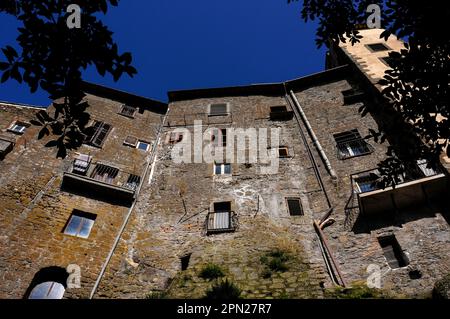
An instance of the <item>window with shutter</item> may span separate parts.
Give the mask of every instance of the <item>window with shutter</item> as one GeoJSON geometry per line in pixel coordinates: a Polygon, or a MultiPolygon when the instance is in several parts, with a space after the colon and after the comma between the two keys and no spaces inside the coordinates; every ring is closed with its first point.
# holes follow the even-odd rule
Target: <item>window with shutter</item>
{"type": "Polygon", "coordinates": [[[134,116],[136,112],[136,108],[128,105],[123,105],[119,114],[120,114],[127,117],[134,118],[134,116]]]}
{"type": "Polygon", "coordinates": [[[93,172],[91,177],[96,180],[111,184],[112,184],[114,180],[117,176],[119,172],[120,171],[116,168],[101,164],[97,164],[93,172]]]}
{"type": "Polygon", "coordinates": [[[228,105],[225,103],[220,103],[216,104],[211,104],[210,107],[209,114],[210,116],[214,116],[227,115],[228,113],[228,105]]]}
{"type": "Polygon", "coordinates": [[[88,135],[86,139],[85,143],[93,146],[101,148],[103,145],[108,135],[112,128],[111,125],[105,123],[100,121],[95,121],[94,125],[90,128],[89,127],[88,135]]]}

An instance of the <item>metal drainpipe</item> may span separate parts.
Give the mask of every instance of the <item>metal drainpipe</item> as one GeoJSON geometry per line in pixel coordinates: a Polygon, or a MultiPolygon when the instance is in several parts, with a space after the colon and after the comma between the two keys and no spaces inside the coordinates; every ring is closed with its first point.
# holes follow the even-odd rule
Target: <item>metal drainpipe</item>
{"type": "Polygon", "coordinates": [[[310,124],[296,96],[292,90],[290,90],[290,94],[293,101],[296,106],[309,133],[319,153],[319,154],[327,168],[327,169],[333,180],[337,180],[338,178],[336,173],[332,167],[330,162],[327,157],[321,145],[310,124]]]}
{"type": "MultiPolygon", "coordinates": [[[[319,222],[319,223],[315,220],[313,224],[316,231],[316,234],[319,240],[319,246],[332,282],[336,285],[340,285],[339,284],[333,269],[333,265],[338,275],[343,287],[346,287],[346,283],[339,268],[339,267],[327,242],[325,236],[323,232],[322,226],[325,220],[330,217],[331,213],[333,212],[333,208],[330,200],[327,193],[324,185],[315,159],[312,153],[308,143],[301,127],[295,111],[294,113],[298,123],[301,135],[306,147],[311,161],[313,165],[314,171],[323,192],[324,192],[328,205],[329,209],[319,222]]],[[[288,104],[292,106],[286,90],[286,86],[284,83],[284,87],[288,104]]],[[[297,101],[297,109],[302,111],[302,110],[294,94],[293,100],[297,101]]],[[[293,93],[291,89],[291,97],[293,93]]],[[[314,133],[312,130],[311,128],[311,132],[314,133]]]]}
{"type": "Polygon", "coordinates": [[[156,153],[161,137],[162,131],[166,122],[167,117],[169,113],[169,108],[164,116],[162,124],[158,131],[157,138],[152,150],[152,154],[150,160],[146,166],[143,172],[143,176],[142,181],[138,187],[136,193],[136,198],[133,203],[131,207],[130,207],[122,225],[110,251],[96,281],[92,290],[90,294],[89,299],[93,299],[94,296],[102,279],[117,246],[128,223],[135,206],[145,178],[148,172],[149,168],[153,165],[156,158],[156,153]]]}

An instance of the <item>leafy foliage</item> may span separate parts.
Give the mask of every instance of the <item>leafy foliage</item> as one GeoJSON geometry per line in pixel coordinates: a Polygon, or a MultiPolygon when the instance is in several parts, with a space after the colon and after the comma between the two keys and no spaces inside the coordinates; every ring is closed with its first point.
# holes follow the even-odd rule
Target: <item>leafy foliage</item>
{"type": "MultiPolygon", "coordinates": [[[[445,28],[442,22],[450,20],[450,3],[433,0],[429,1],[393,0],[304,0],[301,15],[305,21],[318,20],[319,24],[316,34],[318,47],[324,45],[331,46],[348,40],[354,45],[361,37],[355,26],[366,23],[369,13],[365,12],[369,4],[378,4],[381,8],[382,27],[386,30],[380,33],[380,38],[388,39],[392,34],[408,41],[402,51],[390,53],[390,68],[380,83],[384,88],[382,92],[385,98],[390,102],[389,107],[394,109],[406,126],[401,127],[405,139],[396,144],[396,148],[389,147],[387,160],[379,164],[387,183],[394,183],[394,175],[419,159],[428,159],[432,167],[437,165],[439,158],[444,149],[450,155],[449,139],[450,135],[449,115],[450,89],[450,36],[448,32],[438,32],[445,28]],[[412,139],[410,133],[421,138],[422,144],[412,139]]],[[[392,123],[381,128],[380,132],[373,132],[372,137],[386,136],[396,136],[400,129],[392,123]]],[[[299,0],[288,0],[289,3],[299,0]]]]}
{"type": "Polygon", "coordinates": [[[368,287],[363,283],[356,282],[350,287],[345,288],[341,287],[336,287],[332,289],[325,290],[325,297],[331,299],[393,299],[400,296],[394,296],[385,291],[378,289],[368,287]]]}
{"type": "Polygon", "coordinates": [[[221,282],[214,285],[211,289],[207,290],[205,298],[208,299],[227,299],[232,300],[239,299],[241,294],[241,291],[235,284],[227,280],[221,282]]]}
{"type": "Polygon", "coordinates": [[[261,263],[267,267],[262,274],[263,278],[270,278],[273,272],[286,272],[289,268],[287,264],[286,264],[291,258],[286,252],[278,249],[276,249],[264,255],[260,259],[261,263]]]}
{"type": "Polygon", "coordinates": [[[138,72],[131,64],[132,56],[127,52],[120,55],[117,44],[112,39],[112,33],[98,18],[99,13],[107,13],[108,7],[118,5],[119,0],[100,0],[96,1],[84,0],[45,0],[41,1],[19,0],[14,1],[10,0],[0,2],[0,11],[15,16],[21,24],[17,41],[20,51],[9,45],[2,49],[5,60],[0,60],[1,84],[10,79],[27,84],[32,92],[36,91],[39,87],[49,93],[49,97],[55,101],[53,114],[43,110],[37,114],[37,119],[31,123],[42,127],[38,139],[51,134],[55,135],[57,139],[48,143],[46,147],[58,147],[58,157],[64,158],[68,149],[73,149],[78,147],[83,143],[90,117],[87,111],[88,103],[83,100],[84,96],[82,85],[82,71],[94,65],[100,75],[111,74],[116,82],[124,73],[133,76],[138,72]],[[69,4],[78,4],[81,8],[81,28],[68,29],[67,22],[69,15],[66,11],[69,4]]]}
{"type": "Polygon", "coordinates": [[[210,280],[219,278],[224,276],[224,273],[222,269],[218,265],[210,263],[203,267],[199,274],[200,277],[204,279],[210,280]]]}

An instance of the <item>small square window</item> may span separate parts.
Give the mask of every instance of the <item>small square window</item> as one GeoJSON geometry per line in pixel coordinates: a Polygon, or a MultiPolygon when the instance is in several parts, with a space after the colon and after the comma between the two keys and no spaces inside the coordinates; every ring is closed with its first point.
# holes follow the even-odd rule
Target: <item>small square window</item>
{"type": "Polygon", "coordinates": [[[28,123],[21,122],[19,121],[15,121],[8,129],[8,131],[13,132],[13,133],[21,135],[25,133],[26,129],[30,126],[28,123]]]}
{"type": "Polygon", "coordinates": [[[217,104],[212,104],[210,105],[209,114],[211,116],[215,116],[228,115],[228,105],[225,103],[219,103],[217,104]]]}
{"type": "Polygon", "coordinates": [[[274,106],[270,108],[272,114],[273,113],[282,113],[287,112],[287,110],[286,106],[274,106]]]}
{"type": "Polygon", "coordinates": [[[378,238],[379,243],[382,249],[387,262],[392,269],[400,268],[405,267],[410,263],[403,251],[394,235],[390,235],[378,238]]]}
{"type": "Polygon", "coordinates": [[[217,175],[230,175],[231,173],[231,164],[226,164],[228,163],[222,164],[220,164],[214,163],[214,174],[217,175]]]}
{"type": "Polygon", "coordinates": [[[136,108],[128,105],[123,105],[119,114],[120,114],[127,117],[134,118],[134,116],[136,112],[136,108]]]}
{"type": "Polygon", "coordinates": [[[380,58],[381,61],[382,62],[387,66],[391,68],[392,68],[392,63],[393,59],[390,57],[384,57],[380,58]]]}
{"type": "Polygon", "coordinates": [[[289,212],[290,215],[293,216],[300,216],[304,215],[300,199],[298,198],[288,198],[286,199],[289,212]]]}
{"type": "Polygon", "coordinates": [[[280,147],[279,150],[279,157],[281,158],[285,158],[289,157],[289,151],[287,147],[280,147]]]}
{"type": "Polygon", "coordinates": [[[84,238],[88,238],[94,224],[96,217],[96,215],[76,210],[74,210],[64,230],[64,234],[77,237],[84,238]]]}
{"type": "Polygon", "coordinates": [[[378,52],[390,50],[385,44],[381,43],[376,43],[372,44],[368,44],[367,47],[373,52],[378,52]]]}
{"type": "Polygon", "coordinates": [[[335,140],[338,152],[338,158],[342,160],[371,153],[373,149],[361,136],[357,129],[352,130],[344,132],[343,133],[335,134],[333,136],[335,140]]]}
{"type": "Polygon", "coordinates": [[[13,148],[14,145],[13,142],[6,140],[0,139],[0,160],[4,158],[4,156],[10,152],[13,148]]]}
{"type": "Polygon", "coordinates": [[[136,137],[132,136],[127,136],[127,138],[125,139],[123,144],[131,147],[136,147],[138,142],[138,139],[136,137]]]}
{"type": "Polygon", "coordinates": [[[141,150],[146,151],[148,151],[150,148],[150,143],[145,142],[141,141],[138,141],[137,145],[136,147],[141,150]]]}

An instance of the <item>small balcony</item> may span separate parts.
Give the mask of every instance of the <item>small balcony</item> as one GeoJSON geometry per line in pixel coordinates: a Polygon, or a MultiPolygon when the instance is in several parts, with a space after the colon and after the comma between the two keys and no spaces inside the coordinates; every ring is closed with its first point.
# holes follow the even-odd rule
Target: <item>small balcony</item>
{"type": "Polygon", "coordinates": [[[93,162],[91,157],[86,155],[82,155],[75,159],[72,163],[68,170],[64,173],[63,178],[62,187],[64,190],[84,196],[102,200],[107,202],[132,204],[136,191],[142,179],[138,176],[98,162],[93,162]]]}
{"type": "Polygon", "coordinates": [[[233,211],[220,211],[216,212],[209,212],[207,218],[206,225],[207,235],[221,233],[234,232],[236,227],[235,226],[234,218],[235,214],[233,211]]]}
{"type": "Polygon", "coordinates": [[[359,212],[367,216],[395,211],[403,208],[423,205],[428,202],[441,199],[446,190],[447,184],[447,176],[439,169],[435,169],[429,168],[427,162],[422,160],[417,162],[417,166],[407,171],[403,176],[399,176],[399,182],[397,185],[383,188],[377,184],[380,179],[380,172],[376,169],[362,172],[352,175],[352,197],[347,205],[347,209],[352,209],[359,208],[359,212]]]}

